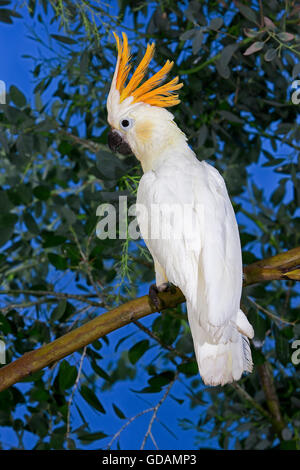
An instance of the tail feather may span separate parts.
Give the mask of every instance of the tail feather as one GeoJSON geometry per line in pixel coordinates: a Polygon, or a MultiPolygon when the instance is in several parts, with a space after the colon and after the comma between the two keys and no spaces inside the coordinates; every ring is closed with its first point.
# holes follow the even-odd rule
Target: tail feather
{"type": "Polygon", "coordinates": [[[230,340],[226,339],[220,340],[217,344],[209,338],[209,337],[199,325],[197,329],[199,334],[192,327],[196,356],[200,374],[205,384],[214,386],[219,385],[224,385],[239,380],[244,372],[251,372],[253,365],[250,346],[248,337],[253,337],[253,329],[243,312],[240,310],[237,315],[236,324],[232,326],[232,335],[230,340]]]}
{"type": "Polygon", "coordinates": [[[228,341],[228,343],[212,344],[206,343],[197,345],[197,357],[200,375],[206,385],[224,385],[240,379],[241,376],[244,371],[251,372],[253,366],[250,347],[248,338],[245,336],[240,334],[235,342],[228,341]]]}
{"type": "Polygon", "coordinates": [[[239,332],[251,339],[254,337],[254,331],[252,326],[245,315],[242,310],[239,310],[237,314],[236,321],[236,325],[239,332]]]}

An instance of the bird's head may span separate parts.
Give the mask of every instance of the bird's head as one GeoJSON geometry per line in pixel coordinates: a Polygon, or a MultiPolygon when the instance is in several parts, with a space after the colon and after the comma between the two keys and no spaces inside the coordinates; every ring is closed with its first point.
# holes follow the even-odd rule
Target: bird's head
{"type": "Polygon", "coordinates": [[[165,84],[161,84],[173,66],[173,62],[167,60],[164,66],[147,80],[143,81],[150,62],[154,54],[154,43],[148,45],[144,56],[129,80],[128,76],[131,69],[130,58],[130,53],[127,36],[123,32],[123,41],[114,33],[117,44],[118,54],[116,67],[107,101],[108,121],[111,127],[108,137],[108,142],[110,149],[126,155],[132,153],[141,161],[144,171],[150,169],[157,155],[161,155],[164,149],[175,144],[178,138],[185,139],[184,135],[173,121],[173,115],[164,108],[179,104],[178,94],[175,92],[183,86],[176,77],[165,84]]]}

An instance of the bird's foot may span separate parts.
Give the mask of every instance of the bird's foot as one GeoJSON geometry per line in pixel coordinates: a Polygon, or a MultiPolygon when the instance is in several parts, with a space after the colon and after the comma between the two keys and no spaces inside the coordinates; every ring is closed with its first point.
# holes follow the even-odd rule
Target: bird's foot
{"type": "Polygon", "coordinates": [[[176,291],[176,287],[172,284],[168,282],[167,282],[157,286],[156,284],[152,284],[149,289],[149,296],[152,303],[154,305],[158,312],[159,312],[164,308],[165,308],[163,301],[159,298],[158,294],[161,292],[168,292],[175,293],[176,291]]]}

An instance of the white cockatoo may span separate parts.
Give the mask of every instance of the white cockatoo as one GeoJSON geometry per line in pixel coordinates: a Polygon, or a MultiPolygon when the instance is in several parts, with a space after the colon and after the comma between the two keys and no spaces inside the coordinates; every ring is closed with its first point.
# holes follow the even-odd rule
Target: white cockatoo
{"type": "Polygon", "coordinates": [[[164,290],[168,282],[180,288],[186,299],[188,317],[200,374],[206,385],[223,385],[239,379],[244,371],[252,371],[252,359],[248,338],[254,337],[253,329],[240,307],[242,284],[242,264],[240,240],[236,219],[223,178],[215,168],[203,161],[199,161],[189,146],[185,135],[177,126],[171,113],[165,109],[179,103],[176,91],[182,86],[177,77],[166,83],[161,84],[174,64],[168,60],[162,68],[147,80],[143,81],[146,71],[154,53],[154,44],[148,44],[144,57],[128,81],[128,77],[131,67],[127,35],[123,33],[122,39],[115,35],[118,52],[117,62],[107,102],[108,120],[111,127],[108,138],[110,148],[123,154],[133,153],[140,162],[144,173],[140,181],[137,194],[137,218],[141,233],[154,261],[157,291],[164,290]],[[164,235],[159,232],[158,223],[164,224],[164,235]],[[170,208],[177,210],[170,215],[170,208]]]}

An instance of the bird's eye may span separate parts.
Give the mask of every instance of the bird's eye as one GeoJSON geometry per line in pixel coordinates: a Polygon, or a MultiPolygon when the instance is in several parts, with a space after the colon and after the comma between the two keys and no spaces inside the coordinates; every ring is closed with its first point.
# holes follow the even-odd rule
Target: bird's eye
{"type": "Polygon", "coordinates": [[[120,126],[123,130],[127,130],[131,128],[133,124],[133,120],[129,118],[122,118],[120,122],[120,126]]]}

